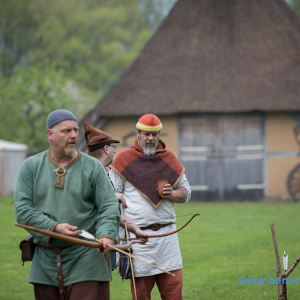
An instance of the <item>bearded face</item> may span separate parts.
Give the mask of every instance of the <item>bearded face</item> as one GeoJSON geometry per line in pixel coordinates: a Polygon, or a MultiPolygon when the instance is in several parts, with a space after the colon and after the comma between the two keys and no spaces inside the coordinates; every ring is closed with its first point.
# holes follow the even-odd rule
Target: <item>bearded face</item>
{"type": "Polygon", "coordinates": [[[139,143],[142,148],[145,155],[148,156],[154,155],[159,142],[159,132],[153,132],[141,131],[139,132],[138,133],[138,137],[139,143]]]}
{"type": "Polygon", "coordinates": [[[57,153],[64,156],[70,157],[75,153],[77,148],[78,132],[78,126],[76,121],[67,120],[60,123],[51,129],[48,129],[47,133],[48,137],[51,142],[51,149],[57,153]]]}

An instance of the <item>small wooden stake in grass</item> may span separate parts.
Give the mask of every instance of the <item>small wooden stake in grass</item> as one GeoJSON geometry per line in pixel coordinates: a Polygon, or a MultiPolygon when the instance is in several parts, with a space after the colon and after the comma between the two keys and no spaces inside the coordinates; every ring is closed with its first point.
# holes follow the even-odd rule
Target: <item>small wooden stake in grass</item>
{"type": "Polygon", "coordinates": [[[276,234],[274,227],[274,223],[273,222],[270,226],[271,228],[274,246],[276,258],[277,267],[276,272],[277,276],[280,280],[280,284],[278,284],[278,300],[288,300],[288,297],[286,280],[284,284],[282,284],[283,279],[287,279],[287,278],[295,268],[299,262],[300,260],[300,254],[290,268],[286,271],[285,269],[285,273],[281,275],[281,269],[280,258],[278,249],[278,245],[277,241],[276,234]]]}
{"type": "MultiPolygon", "coordinates": [[[[270,224],[271,228],[273,240],[275,252],[277,267],[276,271],[277,277],[278,279],[279,277],[281,282],[281,269],[280,258],[278,249],[278,245],[277,241],[276,234],[274,227],[274,223],[270,224]]],[[[283,300],[283,288],[282,284],[278,284],[278,300],[283,300]]]]}

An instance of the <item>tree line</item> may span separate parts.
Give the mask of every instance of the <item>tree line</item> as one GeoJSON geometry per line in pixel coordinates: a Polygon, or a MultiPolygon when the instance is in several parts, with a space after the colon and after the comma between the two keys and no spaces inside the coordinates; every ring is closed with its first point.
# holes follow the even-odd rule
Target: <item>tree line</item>
{"type": "Polygon", "coordinates": [[[42,0],[0,0],[0,139],[4,139],[28,144],[31,150],[35,151],[47,148],[48,142],[44,133],[44,124],[47,114],[52,110],[58,108],[67,108],[73,111],[80,120],[96,103],[131,64],[176,0],[94,0],[84,1],[80,0],[64,1],[42,0]]]}

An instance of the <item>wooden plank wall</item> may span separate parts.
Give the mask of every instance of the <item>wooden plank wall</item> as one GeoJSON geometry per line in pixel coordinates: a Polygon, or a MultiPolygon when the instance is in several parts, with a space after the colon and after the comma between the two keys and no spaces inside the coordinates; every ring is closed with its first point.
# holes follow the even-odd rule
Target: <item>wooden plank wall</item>
{"type": "Polygon", "coordinates": [[[182,115],[179,119],[179,144],[180,158],[186,169],[186,174],[192,187],[194,200],[253,200],[262,198],[264,195],[264,182],[263,178],[264,164],[264,154],[263,115],[259,113],[251,114],[202,114],[182,115]]]}

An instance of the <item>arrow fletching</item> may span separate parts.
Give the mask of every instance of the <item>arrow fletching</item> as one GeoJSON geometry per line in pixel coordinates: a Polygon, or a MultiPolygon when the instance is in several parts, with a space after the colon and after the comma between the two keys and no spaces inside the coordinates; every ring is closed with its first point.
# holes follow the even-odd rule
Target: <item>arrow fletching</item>
{"type": "Polygon", "coordinates": [[[82,229],[81,231],[82,231],[79,235],[87,239],[94,240],[96,240],[96,238],[90,233],[82,229]]]}

